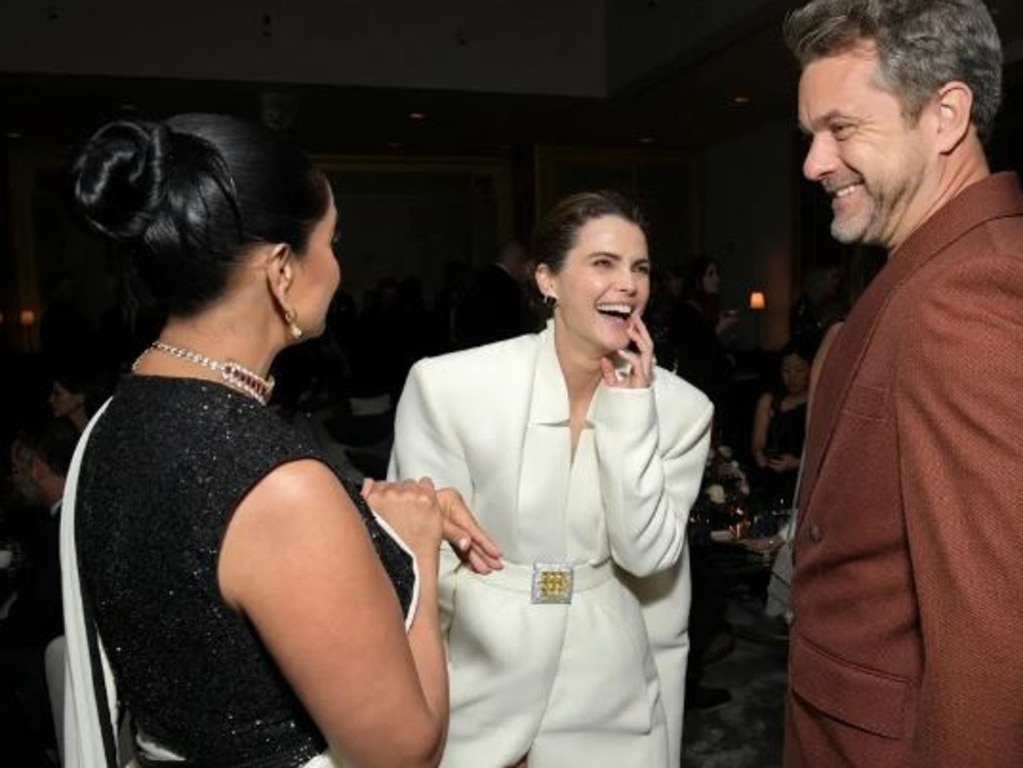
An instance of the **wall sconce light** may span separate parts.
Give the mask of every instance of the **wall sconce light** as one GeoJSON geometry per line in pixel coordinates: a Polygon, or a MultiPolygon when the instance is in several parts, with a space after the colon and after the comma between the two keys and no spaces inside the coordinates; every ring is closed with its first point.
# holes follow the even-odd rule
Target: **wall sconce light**
{"type": "Polygon", "coordinates": [[[20,312],[20,324],[24,327],[30,327],[34,325],[36,321],[36,313],[30,309],[25,309],[20,312]]]}
{"type": "Polygon", "coordinates": [[[765,294],[761,291],[751,291],[749,295],[749,308],[752,310],[762,310],[766,308],[765,294]]]}

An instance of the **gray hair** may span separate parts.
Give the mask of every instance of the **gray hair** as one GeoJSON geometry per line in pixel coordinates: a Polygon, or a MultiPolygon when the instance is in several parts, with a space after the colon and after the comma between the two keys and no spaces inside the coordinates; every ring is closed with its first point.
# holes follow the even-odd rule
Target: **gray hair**
{"type": "Polygon", "coordinates": [[[982,140],[989,138],[1000,105],[1002,92],[1002,49],[996,28],[984,0],[813,0],[787,16],[784,25],[785,42],[803,67],[817,59],[850,51],[865,40],[875,42],[879,64],[880,85],[900,99],[904,116],[915,123],[927,103],[944,84],[954,81],[966,83],[973,95],[972,119],[982,140]]]}

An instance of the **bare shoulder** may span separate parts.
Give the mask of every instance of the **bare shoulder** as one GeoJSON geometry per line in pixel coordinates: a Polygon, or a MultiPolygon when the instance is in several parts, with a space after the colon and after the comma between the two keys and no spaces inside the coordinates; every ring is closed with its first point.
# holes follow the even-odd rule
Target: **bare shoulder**
{"type": "Polygon", "coordinates": [[[277,576],[293,582],[312,572],[320,560],[334,560],[352,550],[369,550],[370,544],[358,512],[344,487],[330,468],[318,460],[306,459],[281,464],[252,488],[239,505],[228,526],[222,547],[219,570],[221,588],[225,598],[237,608],[243,601],[242,596],[256,581],[277,572],[277,576]]]}

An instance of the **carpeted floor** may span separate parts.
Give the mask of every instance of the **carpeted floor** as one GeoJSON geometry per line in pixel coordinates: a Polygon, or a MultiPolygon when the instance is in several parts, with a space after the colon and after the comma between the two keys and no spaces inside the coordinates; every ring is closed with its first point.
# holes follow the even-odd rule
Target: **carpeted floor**
{"type": "Polygon", "coordinates": [[[784,695],[787,683],[786,670],[787,643],[777,633],[777,626],[762,616],[763,601],[741,591],[729,597],[728,615],[736,640],[734,648],[727,656],[707,667],[703,681],[706,686],[728,688],[732,694],[732,701],[711,710],[686,712],[683,768],[777,768],[780,764],[783,729],[784,695]]]}

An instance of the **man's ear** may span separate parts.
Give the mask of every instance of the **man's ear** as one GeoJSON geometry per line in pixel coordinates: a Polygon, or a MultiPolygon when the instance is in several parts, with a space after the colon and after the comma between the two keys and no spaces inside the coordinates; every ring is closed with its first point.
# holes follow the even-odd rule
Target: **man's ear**
{"type": "Polygon", "coordinates": [[[957,80],[944,85],[937,94],[935,105],[937,112],[937,148],[943,154],[949,154],[959,145],[968,134],[972,121],[973,94],[968,85],[957,80]]]}

